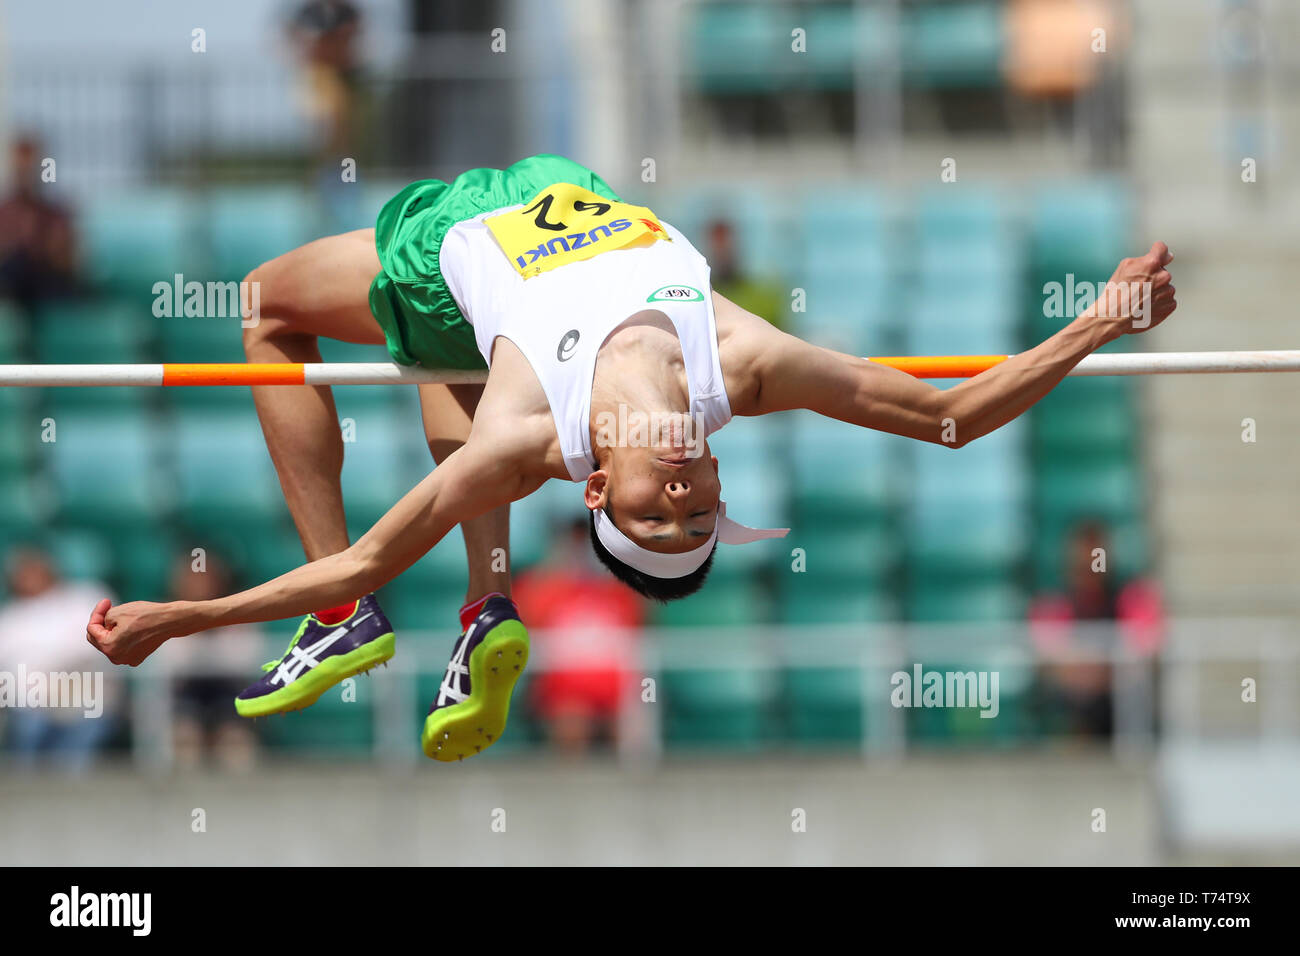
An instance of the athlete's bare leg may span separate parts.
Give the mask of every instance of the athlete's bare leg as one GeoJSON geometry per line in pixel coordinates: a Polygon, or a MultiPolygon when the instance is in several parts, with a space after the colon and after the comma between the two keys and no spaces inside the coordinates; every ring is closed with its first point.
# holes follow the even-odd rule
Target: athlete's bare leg
{"type": "MultiPolygon", "coordinates": [[[[317,336],[364,344],[384,344],[383,332],[369,310],[368,287],[381,268],[374,246],[374,229],[365,229],[313,241],[256,268],[245,281],[258,283],[261,320],[244,331],[244,348],[248,362],[321,362],[317,336]]],[[[349,545],[340,481],[344,448],[331,388],[324,386],[261,386],[252,389],[259,419],[288,506],[309,561],[345,550],[349,545]]]]}
{"type": "MultiPolygon", "coordinates": [[[[494,591],[510,596],[509,545],[509,506],[505,505],[469,521],[461,523],[466,549],[469,574],[466,603],[470,603],[494,591]]],[[[423,385],[419,387],[425,431],[431,453],[439,464],[466,441],[483,387],[479,385],[446,386],[442,385],[423,385]]]]}

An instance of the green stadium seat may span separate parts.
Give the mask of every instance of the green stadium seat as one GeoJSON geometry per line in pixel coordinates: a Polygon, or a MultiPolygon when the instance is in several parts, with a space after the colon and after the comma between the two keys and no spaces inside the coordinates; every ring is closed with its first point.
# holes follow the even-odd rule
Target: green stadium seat
{"type": "Polygon", "coordinates": [[[197,280],[205,270],[205,261],[195,232],[199,220],[196,204],[192,198],[176,190],[164,188],[99,191],[86,205],[82,217],[82,229],[92,281],[116,293],[129,294],[133,301],[143,304],[151,299],[154,283],[169,280],[176,272],[197,280]]]}
{"type": "Polygon", "coordinates": [[[1108,458],[1099,457],[1084,463],[1063,457],[1041,464],[1037,469],[1037,509],[1040,516],[1047,516],[1083,513],[1114,521],[1123,521],[1142,511],[1147,491],[1137,461],[1126,451],[1108,458]]]}
{"type": "Polygon", "coordinates": [[[179,508],[182,519],[193,529],[218,530],[234,536],[246,529],[256,530],[281,521],[287,513],[278,481],[257,418],[246,414],[217,412],[185,407],[177,410],[170,436],[179,488],[179,508]]]}
{"type": "Polygon", "coordinates": [[[655,606],[652,615],[654,624],[666,627],[746,626],[758,624],[767,618],[764,595],[757,582],[731,581],[714,581],[711,575],[707,585],[699,592],[686,598],[655,606]]]}
{"type": "Polygon", "coordinates": [[[902,49],[900,57],[907,85],[925,88],[951,88],[996,87],[1001,81],[1000,66],[1004,43],[1001,5],[987,0],[969,0],[965,2],[906,5],[902,11],[902,49]]]}
{"type": "Polygon", "coordinates": [[[873,5],[842,3],[820,3],[800,10],[799,20],[807,23],[807,51],[801,55],[806,74],[815,89],[845,91],[854,89],[854,69],[870,73],[881,69],[888,61],[890,51],[897,48],[897,42],[884,11],[873,5]]]}
{"type": "Polygon", "coordinates": [[[64,577],[74,580],[90,580],[108,584],[114,577],[116,572],[116,561],[109,537],[97,531],[85,528],[60,528],[48,528],[42,536],[43,542],[64,577]]]}
{"type": "Polygon", "coordinates": [[[52,506],[48,487],[27,473],[15,472],[11,473],[0,473],[0,538],[11,544],[17,539],[26,537],[39,528],[48,516],[52,506]]]}
{"type": "Polygon", "coordinates": [[[1034,459],[1039,462],[1082,456],[1089,460],[1098,455],[1131,454],[1137,436],[1138,424],[1133,405],[1127,398],[1089,402],[1077,401],[1067,396],[1062,401],[1052,392],[1030,412],[1034,459]]]}
{"type": "Polygon", "coordinates": [[[990,575],[990,580],[980,581],[953,580],[943,575],[918,573],[909,582],[906,592],[904,613],[908,620],[917,621],[962,623],[967,622],[997,622],[1022,620],[1028,605],[1027,596],[1017,580],[1008,576],[990,575]]]}
{"type": "Polygon", "coordinates": [[[880,584],[841,582],[822,583],[800,575],[791,575],[790,580],[782,585],[778,614],[780,623],[798,626],[827,623],[881,623],[899,619],[902,609],[892,590],[880,584]]]}
{"type": "MultiPolygon", "coordinates": [[[[307,709],[271,719],[265,725],[263,740],[266,745],[276,751],[304,754],[318,753],[332,757],[346,755],[367,756],[372,752],[374,741],[374,690],[368,678],[359,675],[355,679],[355,701],[344,701],[345,683],[332,687],[307,709]]],[[[268,654],[268,659],[283,653],[283,647],[277,647],[268,654]]]]}
{"type": "Polygon", "coordinates": [[[792,316],[800,333],[824,346],[855,354],[881,354],[886,340],[900,328],[900,264],[897,259],[899,224],[892,208],[877,192],[847,185],[831,189],[821,188],[802,192],[797,203],[803,214],[799,226],[800,245],[797,271],[789,277],[791,284],[806,290],[806,311],[792,316]]]}
{"type": "Polygon", "coordinates": [[[340,404],[339,413],[344,439],[344,464],[342,474],[343,498],[350,525],[369,528],[417,483],[411,458],[427,448],[419,422],[402,422],[395,419],[390,406],[378,405],[366,407],[361,395],[340,404]]]}
{"type": "Polygon", "coordinates": [[[240,279],[257,266],[317,237],[321,231],[318,212],[307,193],[292,187],[227,187],[214,191],[209,198],[204,220],[214,255],[215,279],[240,279]]]}
{"type": "Polygon", "coordinates": [[[1129,250],[1134,204],[1128,187],[1112,179],[1081,180],[1047,183],[1032,198],[1032,255],[1039,296],[1043,282],[1054,281],[1065,283],[1066,273],[1075,275],[1076,281],[1103,281],[1109,278],[1120,258],[1146,250],[1129,250]]]}
{"type": "Polygon", "coordinates": [[[1023,423],[1012,423],[958,450],[918,443],[913,449],[913,496],[905,518],[910,574],[929,578],[943,572],[970,567],[1009,570],[1023,557],[1030,521],[1028,469],[1023,454],[1023,423]]]}
{"type": "MultiPolygon", "coordinates": [[[[779,688],[778,676],[770,670],[746,665],[755,661],[754,653],[737,644],[723,669],[664,669],[659,680],[659,699],[664,709],[663,737],[670,747],[693,746],[723,747],[734,750],[755,750],[771,736],[771,713],[779,688]]],[[[683,653],[698,656],[698,649],[682,648],[683,653]]],[[[710,647],[710,655],[719,653],[718,647],[710,647]]]]}
{"type": "Polygon", "coordinates": [[[900,500],[901,478],[899,467],[903,448],[907,440],[827,419],[810,412],[799,411],[787,414],[791,433],[790,453],[793,464],[794,512],[802,517],[809,510],[838,515],[844,522],[878,515],[895,507],[900,500]]]}
{"type": "Polygon", "coordinates": [[[127,528],[115,529],[109,542],[114,556],[115,578],[112,583],[118,588],[120,594],[133,600],[165,601],[171,598],[169,577],[174,563],[181,554],[189,555],[196,544],[188,541],[183,544],[178,540],[169,524],[144,524],[127,528]]]}
{"type": "Polygon", "coordinates": [[[238,363],[246,360],[243,348],[243,329],[240,319],[233,317],[164,317],[155,320],[162,361],[180,363],[238,363]]]}
{"type": "Polygon", "coordinates": [[[42,308],[35,323],[36,361],[43,364],[112,363],[138,363],[150,361],[149,326],[137,307],[121,301],[89,300],[51,304],[42,308]]]}
{"type": "Polygon", "coordinates": [[[842,665],[834,667],[790,667],[783,673],[787,712],[786,731],[790,739],[801,744],[828,744],[851,745],[860,743],[866,726],[862,707],[863,677],[856,658],[850,657],[842,665]]]}
{"type": "Polygon", "coordinates": [[[0,364],[28,364],[30,360],[28,349],[27,319],[17,306],[5,301],[0,301],[0,364]]]}
{"type": "Polygon", "coordinates": [[[23,388],[0,388],[0,474],[12,474],[24,472],[33,459],[36,445],[40,438],[42,416],[36,407],[32,390],[23,388]]]}
{"type": "Polygon", "coordinates": [[[1007,297],[986,286],[982,295],[962,295],[952,290],[935,293],[924,290],[908,311],[908,319],[903,335],[904,354],[917,355],[1012,354],[1021,351],[1020,310],[1014,296],[1007,297]]]}
{"type": "Polygon", "coordinates": [[[794,24],[784,4],[770,3],[762,4],[727,2],[712,2],[698,5],[691,28],[691,55],[699,90],[712,94],[749,94],[773,92],[781,88],[782,71],[772,69],[772,64],[791,61],[790,32],[794,24]]]}
{"type": "Polygon", "coordinates": [[[156,416],[141,412],[128,412],[124,407],[58,414],[54,441],[39,443],[39,455],[49,465],[62,521],[96,527],[122,527],[155,520],[165,511],[169,490],[161,472],[160,424],[156,416]]]}

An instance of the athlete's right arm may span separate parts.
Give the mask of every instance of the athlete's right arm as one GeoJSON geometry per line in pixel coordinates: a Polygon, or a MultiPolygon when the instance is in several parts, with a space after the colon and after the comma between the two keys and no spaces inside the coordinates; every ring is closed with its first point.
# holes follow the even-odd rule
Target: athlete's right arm
{"type": "Polygon", "coordinates": [[[226,625],[284,619],[340,604],[373,591],[408,568],[459,523],[530,494],[543,480],[528,477],[513,456],[502,454],[502,445],[470,439],[387,512],[370,530],[345,551],[311,562],[261,585],[230,596],[207,601],[166,603],[134,602],[110,608],[107,600],[100,602],[90,620],[87,639],[117,664],[137,665],[166,640],[226,625]]]}

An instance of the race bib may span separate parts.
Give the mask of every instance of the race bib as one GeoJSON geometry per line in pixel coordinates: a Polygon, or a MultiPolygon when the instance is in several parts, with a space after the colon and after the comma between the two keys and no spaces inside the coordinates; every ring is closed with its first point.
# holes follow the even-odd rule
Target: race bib
{"type": "Polygon", "coordinates": [[[570,263],[588,259],[602,252],[660,239],[669,240],[667,233],[650,209],[606,199],[577,185],[559,182],[544,189],[521,209],[483,220],[516,270],[526,279],[570,263]]]}

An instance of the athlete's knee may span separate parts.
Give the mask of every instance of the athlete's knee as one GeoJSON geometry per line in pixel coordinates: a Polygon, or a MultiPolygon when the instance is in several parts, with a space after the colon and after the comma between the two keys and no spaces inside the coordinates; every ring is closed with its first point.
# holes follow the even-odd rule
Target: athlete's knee
{"type": "Polygon", "coordinates": [[[295,311],[291,302],[287,301],[271,263],[264,263],[247,274],[240,285],[244,350],[246,355],[251,358],[257,349],[275,338],[298,332],[294,322],[295,311]]]}

